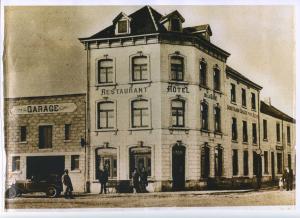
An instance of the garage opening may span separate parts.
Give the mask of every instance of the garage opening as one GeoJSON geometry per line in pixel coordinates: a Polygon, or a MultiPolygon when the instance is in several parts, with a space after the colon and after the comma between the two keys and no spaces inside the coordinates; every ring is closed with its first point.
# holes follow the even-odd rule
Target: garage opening
{"type": "Polygon", "coordinates": [[[65,157],[63,156],[36,156],[32,157],[27,157],[27,171],[26,178],[29,179],[33,176],[40,180],[45,179],[50,175],[52,174],[56,174],[60,176],[63,174],[65,166],[65,157]]]}

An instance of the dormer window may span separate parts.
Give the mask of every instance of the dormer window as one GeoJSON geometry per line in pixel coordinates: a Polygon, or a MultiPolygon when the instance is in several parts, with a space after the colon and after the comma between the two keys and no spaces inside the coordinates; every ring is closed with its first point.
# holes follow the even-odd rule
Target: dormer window
{"type": "Polygon", "coordinates": [[[186,21],[185,20],[180,13],[176,10],[169,14],[161,18],[161,19],[160,23],[164,25],[164,26],[168,31],[181,32],[182,32],[182,23],[186,21]]]}
{"type": "Polygon", "coordinates": [[[130,34],[130,24],[131,18],[126,15],[126,14],[122,12],[113,20],[113,24],[115,25],[115,33],[116,35],[123,34],[130,34]]]}
{"type": "Polygon", "coordinates": [[[121,34],[128,33],[128,21],[126,20],[122,20],[118,22],[118,33],[121,34]]]}
{"type": "Polygon", "coordinates": [[[181,30],[181,22],[178,18],[175,18],[171,19],[171,26],[170,30],[173,31],[175,31],[180,32],[181,30]]]}

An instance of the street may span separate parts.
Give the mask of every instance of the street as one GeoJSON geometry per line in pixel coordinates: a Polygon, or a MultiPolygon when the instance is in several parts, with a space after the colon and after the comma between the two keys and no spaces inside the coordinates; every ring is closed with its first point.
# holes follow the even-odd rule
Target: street
{"type": "Polygon", "coordinates": [[[37,194],[28,194],[18,198],[6,200],[6,208],[9,209],[58,208],[111,208],[116,207],[120,208],[141,207],[196,207],[229,206],[258,206],[295,205],[295,191],[263,190],[258,191],[250,190],[238,190],[234,191],[197,191],[175,192],[162,192],[150,193],[128,194],[108,194],[104,195],[94,194],[79,194],[75,195],[75,199],[64,199],[62,196],[58,198],[47,198],[43,193],[37,194]]]}

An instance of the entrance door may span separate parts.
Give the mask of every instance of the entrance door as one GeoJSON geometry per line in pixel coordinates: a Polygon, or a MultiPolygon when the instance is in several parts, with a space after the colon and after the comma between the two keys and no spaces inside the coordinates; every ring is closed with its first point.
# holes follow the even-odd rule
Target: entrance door
{"type": "Polygon", "coordinates": [[[27,157],[27,176],[26,174],[27,179],[29,179],[33,176],[35,176],[38,180],[42,180],[47,179],[47,177],[51,174],[56,174],[60,176],[63,174],[65,165],[65,157],[63,156],[35,156],[33,157],[27,157]]]}
{"type": "Polygon", "coordinates": [[[183,190],[185,187],[185,147],[177,144],[173,146],[172,151],[172,170],[173,186],[173,190],[183,190]]]}
{"type": "Polygon", "coordinates": [[[271,152],[271,167],[272,179],[274,182],[275,178],[275,163],[274,156],[274,152],[271,152]]]}

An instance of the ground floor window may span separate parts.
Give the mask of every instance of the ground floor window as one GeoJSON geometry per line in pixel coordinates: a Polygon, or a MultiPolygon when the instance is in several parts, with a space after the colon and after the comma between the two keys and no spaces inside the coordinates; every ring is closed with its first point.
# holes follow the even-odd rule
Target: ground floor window
{"type": "Polygon", "coordinates": [[[99,179],[99,174],[101,168],[102,171],[105,167],[107,169],[109,178],[116,178],[117,176],[117,149],[113,148],[97,148],[96,151],[95,166],[96,165],[95,169],[96,179],[99,179]]]}
{"type": "Polygon", "coordinates": [[[13,173],[15,171],[20,171],[20,156],[15,156],[13,157],[12,158],[12,169],[13,173]]]}
{"type": "Polygon", "coordinates": [[[204,178],[208,178],[210,174],[210,149],[206,143],[205,146],[202,147],[201,152],[201,177],[204,178]]]}
{"type": "Polygon", "coordinates": [[[278,174],[282,174],[282,153],[277,153],[277,172],[278,174]]]}
{"type": "Polygon", "coordinates": [[[232,152],[232,167],[234,177],[236,175],[238,175],[238,151],[237,149],[233,149],[232,152]]]}
{"type": "Polygon", "coordinates": [[[268,174],[268,151],[264,151],[264,173],[267,174],[268,174]]]}
{"type": "Polygon", "coordinates": [[[246,149],[243,153],[243,170],[244,176],[247,176],[249,174],[249,170],[248,157],[248,152],[246,149]]]}
{"type": "Polygon", "coordinates": [[[291,154],[288,154],[288,168],[291,169],[291,154]]]}
{"type": "Polygon", "coordinates": [[[130,161],[129,174],[131,179],[132,173],[134,171],[135,167],[139,173],[141,172],[143,167],[144,167],[149,177],[150,175],[151,177],[151,148],[149,147],[133,147],[129,149],[129,157],[130,161]]]}
{"type": "Polygon", "coordinates": [[[258,163],[257,154],[254,150],[253,153],[253,175],[257,175],[258,167],[258,163]]]}
{"type": "Polygon", "coordinates": [[[71,158],[71,170],[79,170],[79,155],[72,155],[71,158]]]}
{"type": "Polygon", "coordinates": [[[215,176],[219,176],[218,177],[222,176],[223,172],[223,147],[222,149],[221,145],[218,145],[215,149],[215,176]]]}

